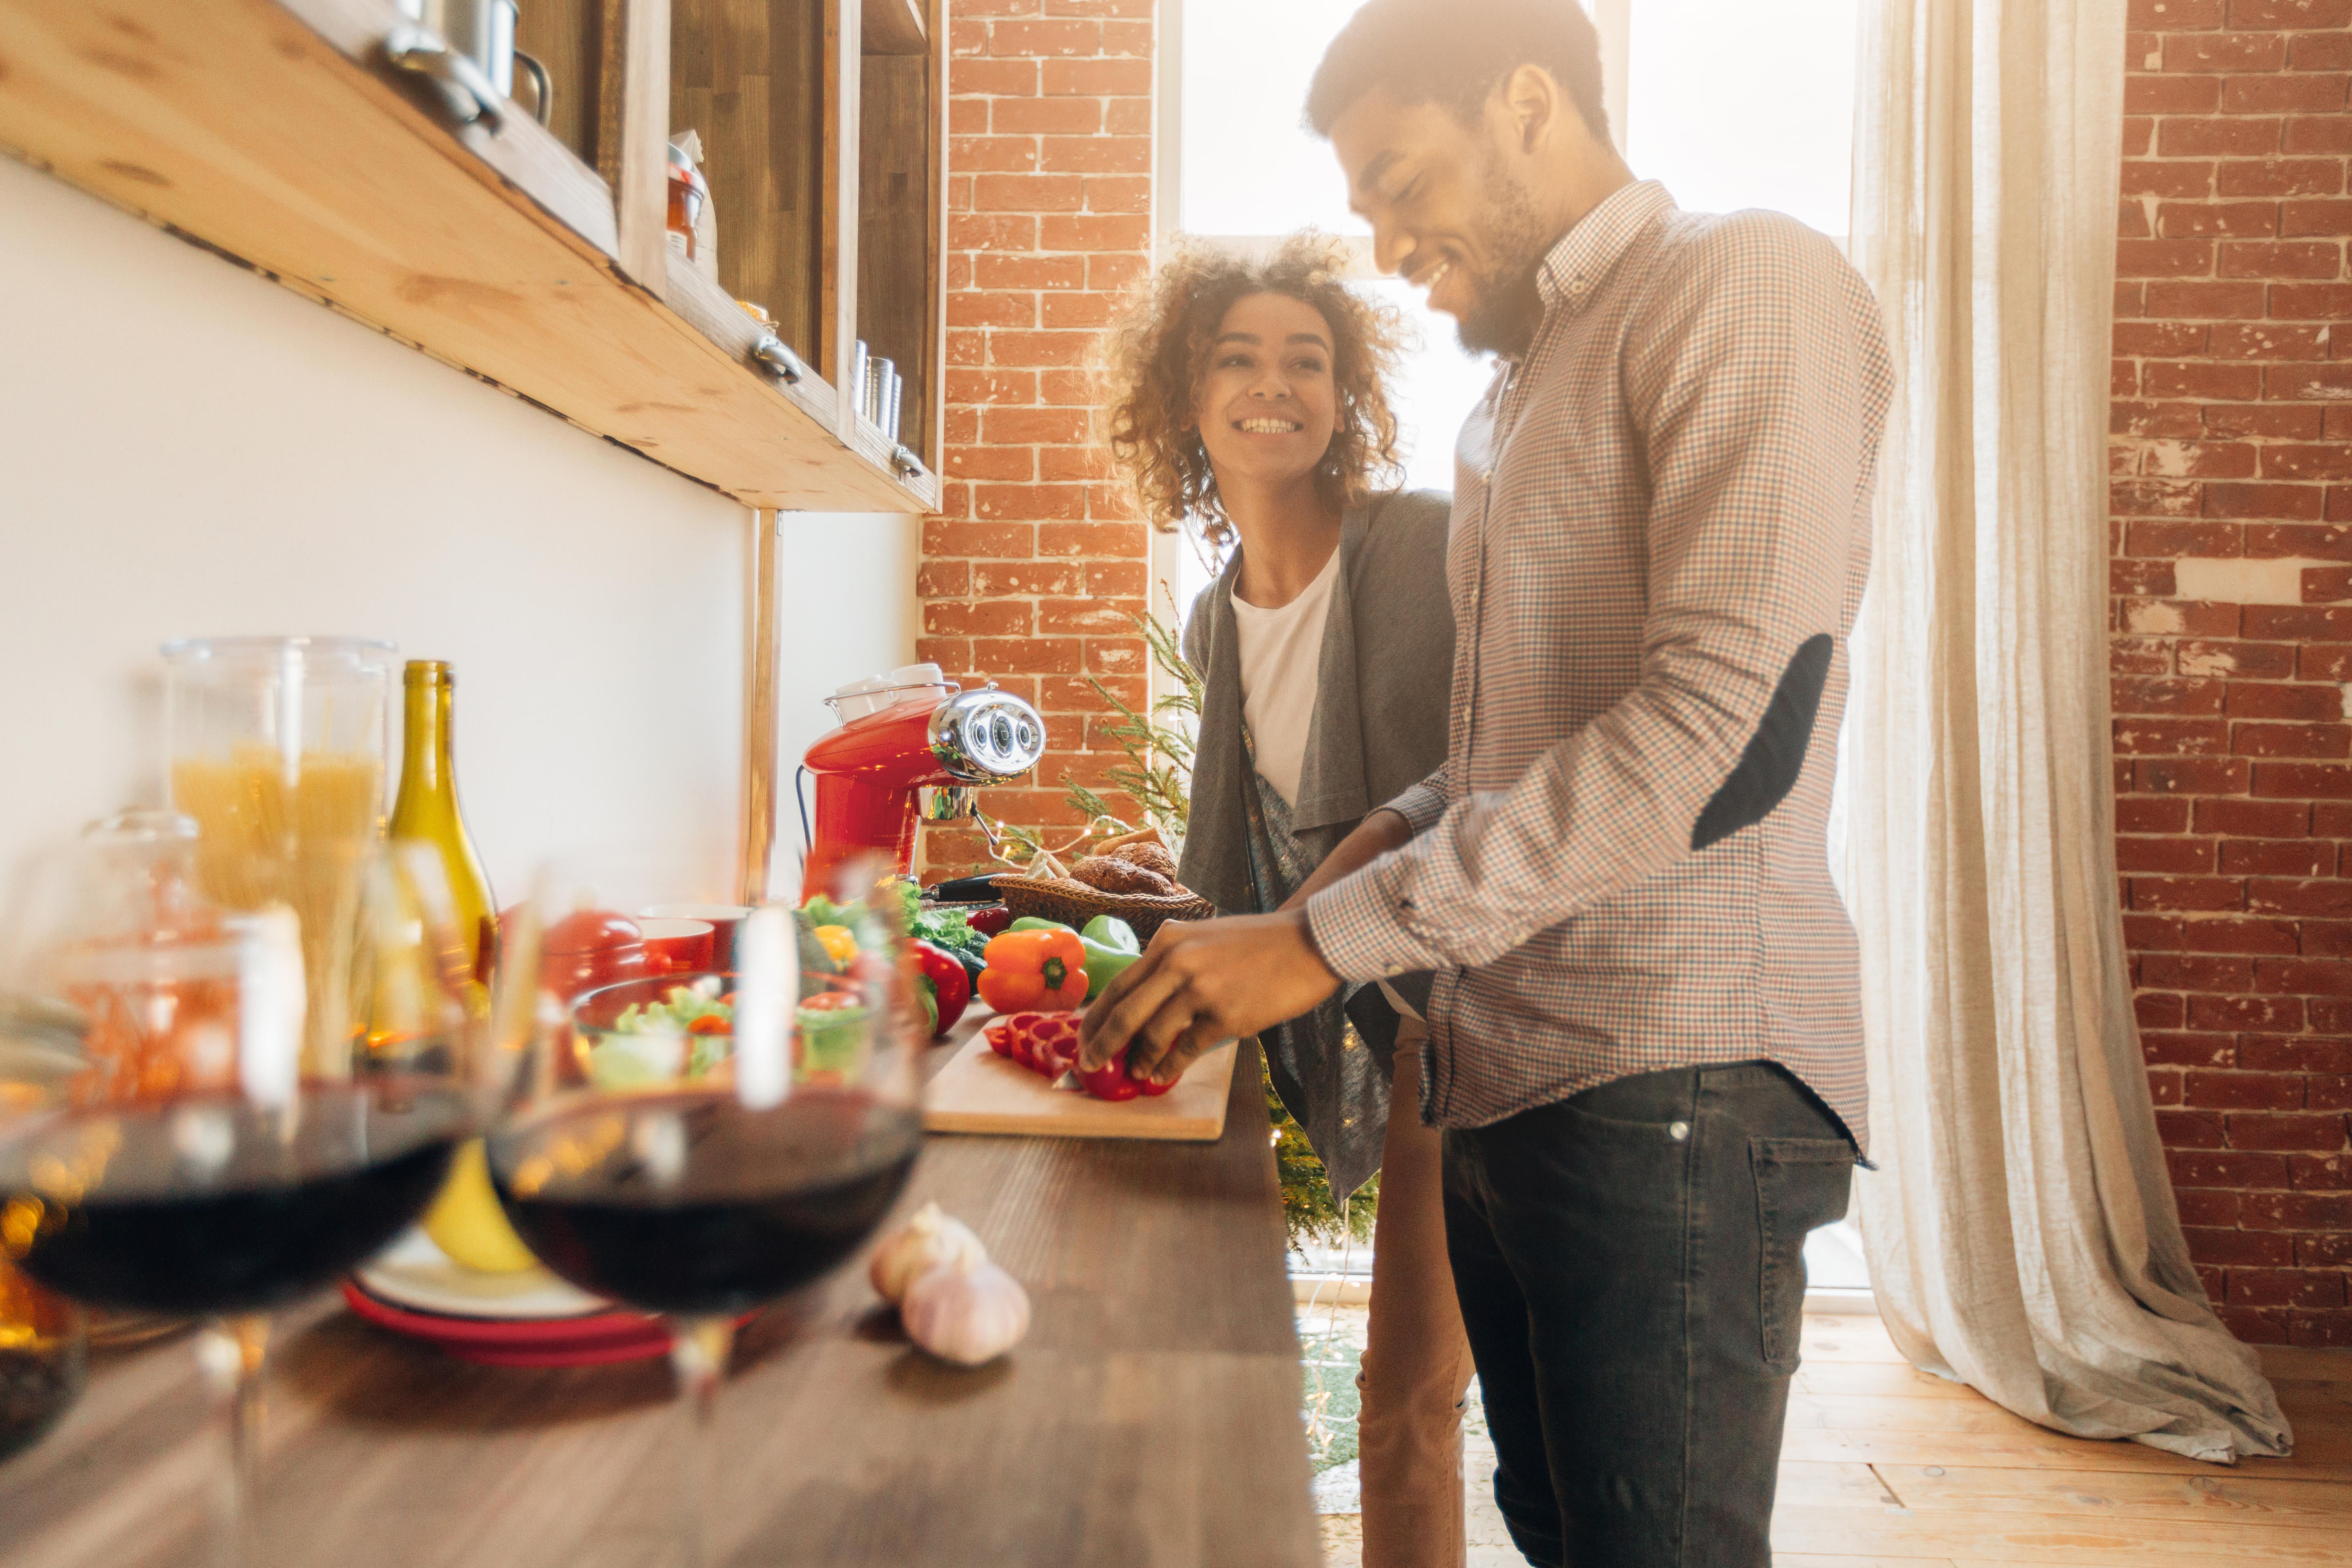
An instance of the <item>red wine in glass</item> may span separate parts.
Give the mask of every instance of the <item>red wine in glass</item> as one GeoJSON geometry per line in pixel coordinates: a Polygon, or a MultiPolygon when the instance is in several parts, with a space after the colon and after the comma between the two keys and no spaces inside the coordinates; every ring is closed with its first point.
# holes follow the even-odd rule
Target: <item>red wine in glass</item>
{"type": "Polygon", "coordinates": [[[278,1109],[226,1096],[95,1106],[41,1119],[0,1146],[0,1184],[18,1266],[35,1280],[78,1301],[175,1314],[260,1313],[331,1280],[381,1248],[422,1209],[443,1181],[456,1142],[469,1125],[467,1102],[452,1089],[343,1084],[308,1088],[278,1109]]]}
{"type": "Polygon", "coordinates": [[[749,1110],[722,1089],[553,1102],[490,1137],[490,1172],[508,1214],[532,1251],[554,1271],[585,1289],[649,1311],[682,1316],[741,1313],[820,1278],[854,1253],[887,1215],[921,1148],[919,1115],[912,1106],[887,1103],[855,1089],[809,1087],[772,1108],[749,1110]]]}

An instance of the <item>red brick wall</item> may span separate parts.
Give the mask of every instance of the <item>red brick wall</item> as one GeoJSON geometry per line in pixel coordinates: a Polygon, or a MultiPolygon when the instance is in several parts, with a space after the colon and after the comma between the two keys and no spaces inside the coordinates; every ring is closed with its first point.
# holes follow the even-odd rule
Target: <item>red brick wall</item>
{"type": "Polygon", "coordinates": [[[2119,857],[2144,1044],[2189,1247],[2224,1319],[2256,1342],[2352,1345],[2352,325],[2347,154],[2351,153],[2352,0],[2131,0],[2113,401],[2113,653],[2119,857]]]}
{"type": "MultiPolygon", "coordinates": [[[[945,515],[925,524],[919,592],[923,608],[921,655],[967,681],[989,678],[1038,703],[1054,747],[1030,786],[985,792],[989,814],[1048,831],[1051,843],[1072,837],[1080,816],[1063,804],[1065,777],[1099,785],[1108,749],[1095,731],[1105,708],[1084,679],[1091,675],[1139,708],[1146,686],[1146,649],[1128,616],[1147,607],[1148,537],[1090,438],[1089,349],[1118,291],[1149,269],[1152,238],[1155,24],[1153,0],[955,0],[951,27],[945,515]]],[[[983,850],[976,833],[929,831],[925,862],[936,873],[980,866],[983,850]]]]}

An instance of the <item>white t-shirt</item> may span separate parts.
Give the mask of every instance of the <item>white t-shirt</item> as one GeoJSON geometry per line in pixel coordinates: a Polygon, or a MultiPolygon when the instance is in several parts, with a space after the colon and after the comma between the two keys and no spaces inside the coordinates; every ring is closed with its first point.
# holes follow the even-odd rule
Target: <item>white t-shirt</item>
{"type": "Polygon", "coordinates": [[[1277,608],[1255,607],[1234,595],[1244,717],[1255,747],[1256,771],[1278,791],[1286,805],[1296,803],[1318,686],[1320,656],[1330,598],[1337,579],[1339,552],[1336,546],[1322,571],[1295,599],[1277,608]]]}

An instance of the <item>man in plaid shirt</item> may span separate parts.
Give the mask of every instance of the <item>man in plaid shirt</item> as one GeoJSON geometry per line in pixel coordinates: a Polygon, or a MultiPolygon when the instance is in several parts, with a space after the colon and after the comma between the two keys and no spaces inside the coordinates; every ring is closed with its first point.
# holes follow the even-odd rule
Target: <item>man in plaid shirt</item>
{"type": "Polygon", "coordinates": [[[1404,274],[1502,367],[1460,437],[1447,576],[1458,632],[1447,765],[1370,817],[1279,914],[1171,927],[1088,1011],[1086,1055],[1170,1079],[1202,1048],[1302,1012],[1341,982],[1435,970],[1422,1078],[1423,1118],[1444,1127],[1448,1247],[1498,1456],[1496,1494],[1520,1549],[1535,1563],[1764,1568],[1788,1383],[1797,1365],[1804,1234],[1843,1214],[1865,1121],[1854,940],[1826,868],[1825,831],[1851,627],[1867,572],[1870,493],[1890,382],[1878,312],[1864,283],[1826,239],[1776,214],[1685,215],[1657,184],[1635,182],[1608,141],[1594,32],[1573,0],[1371,0],[1331,45],[1309,94],[1309,121],[1332,142],[1384,268],[1404,274]]]}

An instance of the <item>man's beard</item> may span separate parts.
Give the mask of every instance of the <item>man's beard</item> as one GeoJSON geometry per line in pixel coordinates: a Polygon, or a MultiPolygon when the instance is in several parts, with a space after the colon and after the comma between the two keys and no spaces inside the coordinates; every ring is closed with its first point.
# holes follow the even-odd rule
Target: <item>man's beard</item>
{"type": "Polygon", "coordinates": [[[1472,276],[1473,303],[1458,319],[1457,338],[1465,351],[1474,354],[1495,353],[1516,353],[1525,349],[1542,310],[1536,279],[1538,269],[1554,239],[1546,233],[1527,189],[1500,166],[1500,160],[1489,153],[1485,183],[1495,197],[1479,248],[1496,260],[1492,267],[1472,276]]]}

